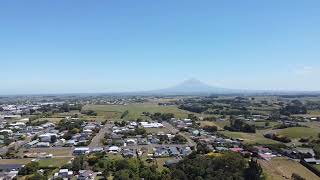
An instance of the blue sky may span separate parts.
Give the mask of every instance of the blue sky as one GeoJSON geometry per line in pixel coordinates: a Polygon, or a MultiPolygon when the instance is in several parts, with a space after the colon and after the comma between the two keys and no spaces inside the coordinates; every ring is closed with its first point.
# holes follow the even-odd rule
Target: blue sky
{"type": "Polygon", "coordinates": [[[196,78],[212,85],[229,88],[262,90],[320,90],[319,78],[320,74],[320,10],[320,1],[316,0],[270,0],[266,1],[246,0],[239,1],[235,0],[220,1],[208,0],[195,1],[165,0],[158,1],[142,0],[133,1],[129,0],[88,1],[80,0],[68,1],[23,0],[19,1],[0,1],[0,94],[96,92],[116,92],[148,90],[168,87],[190,78],[196,78]]]}

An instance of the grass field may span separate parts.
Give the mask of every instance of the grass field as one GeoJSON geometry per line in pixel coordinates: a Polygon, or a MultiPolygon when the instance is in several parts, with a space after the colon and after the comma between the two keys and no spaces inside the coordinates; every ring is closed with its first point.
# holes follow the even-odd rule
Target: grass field
{"type": "Polygon", "coordinates": [[[293,128],[288,128],[280,130],[277,133],[280,135],[286,136],[290,138],[295,139],[305,137],[312,137],[314,138],[318,136],[318,134],[320,131],[318,128],[314,127],[309,128],[305,127],[291,127],[293,128]]]}
{"type": "Polygon", "coordinates": [[[22,159],[2,159],[0,160],[0,164],[4,165],[9,164],[26,164],[30,162],[31,162],[32,158],[26,158],[22,159]]]}
{"type": "Polygon", "coordinates": [[[176,159],[173,157],[168,157],[160,158],[156,158],[155,157],[154,162],[148,163],[146,161],[147,157],[143,157],[142,159],[145,163],[147,165],[151,165],[149,166],[157,164],[158,166],[158,170],[162,171],[162,170],[166,168],[167,167],[164,167],[166,161],[176,159]]]}
{"type": "Polygon", "coordinates": [[[225,131],[221,131],[222,134],[230,138],[235,138],[233,139],[239,138],[244,140],[244,143],[249,144],[276,144],[279,142],[269,139],[268,139],[264,137],[262,132],[258,131],[256,132],[258,133],[251,133],[235,132],[225,131]]]}
{"type": "Polygon", "coordinates": [[[223,130],[224,126],[229,125],[229,121],[200,121],[200,125],[201,127],[208,126],[214,126],[218,127],[219,130],[223,130]]]}
{"type": "Polygon", "coordinates": [[[72,152],[71,148],[62,148],[58,149],[46,148],[39,148],[27,149],[21,148],[23,149],[20,149],[19,155],[23,157],[23,151],[27,150],[28,152],[26,153],[40,153],[38,154],[42,153],[51,154],[54,156],[70,157],[72,156],[72,152]]]}
{"type": "Polygon", "coordinates": [[[71,159],[72,158],[51,158],[49,159],[43,159],[39,161],[39,166],[43,168],[44,167],[55,167],[59,168],[68,163],[71,159]]]}
{"type": "Polygon", "coordinates": [[[259,162],[263,168],[264,172],[267,176],[267,180],[274,180],[291,179],[292,174],[295,173],[299,174],[301,176],[307,180],[315,180],[320,178],[303,166],[298,162],[284,158],[275,158],[270,161],[259,160],[259,162]]]}
{"type": "Polygon", "coordinates": [[[277,125],[279,125],[279,123],[277,122],[261,121],[256,121],[255,124],[257,126],[263,126],[261,127],[265,126],[266,122],[270,123],[268,124],[270,125],[266,128],[272,128],[276,126],[277,125]]]}
{"type": "Polygon", "coordinates": [[[320,172],[320,165],[314,165],[314,167],[318,169],[320,172]]]}
{"type": "Polygon", "coordinates": [[[175,117],[180,118],[186,118],[189,113],[190,115],[190,112],[178,109],[176,106],[160,106],[156,104],[150,103],[145,103],[144,104],[140,104],[118,105],[87,105],[82,109],[87,110],[93,110],[97,112],[99,117],[100,116],[107,118],[105,119],[110,119],[115,120],[120,119],[121,116],[124,111],[129,110],[129,114],[123,119],[129,120],[127,119],[138,119],[136,118],[148,119],[148,117],[142,115],[143,112],[156,113],[156,112],[165,113],[171,113],[175,114],[175,117]]]}
{"type": "Polygon", "coordinates": [[[318,110],[314,110],[312,111],[308,111],[308,115],[320,117],[320,111],[318,110]]]}
{"type": "Polygon", "coordinates": [[[171,131],[169,129],[165,128],[146,128],[146,132],[149,133],[156,134],[160,132],[162,132],[168,134],[166,133],[171,133],[171,131]]]}
{"type": "Polygon", "coordinates": [[[52,123],[57,123],[64,118],[54,117],[52,118],[42,118],[32,121],[33,122],[42,121],[47,120],[52,123]]]}

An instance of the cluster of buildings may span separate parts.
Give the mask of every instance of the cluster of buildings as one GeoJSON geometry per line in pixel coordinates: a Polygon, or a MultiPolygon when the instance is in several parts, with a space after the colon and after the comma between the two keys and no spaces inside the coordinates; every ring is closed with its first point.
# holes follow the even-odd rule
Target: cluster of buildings
{"type": "Polygon", "coordinates": [[[19,164],[1,164],[0,167],[0,179],[3,180],[10,180],[16,178],[18,175],[19,170],[25,165],[19,164]]]}
{"type": "Polygon", "coordinates": [[[101,124],[96,122],[84,122],[81,127],[82,129],[77,133],[73,134],[69,140],[64,139],[66,133],[68,133],[68,131],[60,131],[55,129],[51,129],[48,131],[38,135],[38,138],[30,142],[25,145],[26,148],[35,148],[33,147],[44,148],[54,146],[62,146],[66,147],[79,146],[88,144],[95,134],[97,129],[101,129],[101,124]]]}
{"type": "Polygon", "coordinates": [[[22,145],[25,141],[27,142],[26,138],[32,138],[37,135],[39,135],[45,132],[48,132],[54,129],[55,125],[52,123],[47,122],[41,125],[35,126],[29,125],[26,123],[30,120],[28,119],[22,119],[12,123],[9,123],[5,121],[1,121],[0,126],[0,146],[3,146],[11,144],[11,145],[18,144],[18,142],[22,145]]]}
{"type": "Polygon", "coordinates": [[[36,110],[40,108],[42,106],[37,104],[35,105],[31,104],[19,105],[12,105],[8,104],[10,105],[1,105],[2,111],[0,115],[0,118],[7,119],[12,119],[22,117],[19,115],[24,114],[29,114],[31,110],[36,110]]]}
{"type": "Polygon", "coordinates": [[[123,133],[135,131],[135,129],[139,127],[142,128],[148,129],[149,128],[164,128],[164,125],[162,123],[154,122],[138,122],[132,121],[127,124],[128,125],[122,126],[114,125],[112,128],[112,133],[120,134],[123,133]]]}
{"type": "Polygon", "coordinates": [[[188,129],[193,126],[193,123],[191,119],[185,119],[181,120],[179,119],[173,118],[168,122],[177,128],[178,129],[188,129]]]}
{"type": "Polygon", "coordinates": [[[163,146],[161,147],[159,147],[155,148],[153,156],[157,158],[162,157],[183,157],[187,156],[192,153],[192,151],[191,147],[187,146],[178,147],[174,146],[168,146],[170,147],[163,146]]]}
{"type": "Polygon", "coordinates": [[[305,161],[306,163],[318,165],[320,164],[320,159],[318,159],[316,158],[314,150],[311,148],[290,148],[286,149],[282,149],[282,154],[290,158],[295,159],[301,160],[301,159],[305,161]]]}
{"type": "Polygon", "coordinates": [[[106,140],[106,144],[111,145],[116,145],[121,147],[142,145],[159,144],[164,142],[170,143],[170,140],[176,135],[168,133],[165,133],[161,131],[164,127],[165,126],[161,123],[155,122],[138,122],[140,123],[135,122],[131,122],[127,125],[122,127],[115,125],[112,128],[110,132],[106,135],[107,139],[106,140]],[[150,129],[155,129],[160,130],[156,133],[149,133],[139,134],[139,132],[135,133],[132,133],[138,130],[136,129],[150,129]]]}
{"type": "Polygon", "coordinates": [[[67,169],[61,169],[56,173],[54,175],[53,180],[58,179],[72,179],[74,178],[78,180],[94,180],[95,178],[95,173],[93,171],[89,170],[80,170],[76,176],[73,172],[67,169]]]}

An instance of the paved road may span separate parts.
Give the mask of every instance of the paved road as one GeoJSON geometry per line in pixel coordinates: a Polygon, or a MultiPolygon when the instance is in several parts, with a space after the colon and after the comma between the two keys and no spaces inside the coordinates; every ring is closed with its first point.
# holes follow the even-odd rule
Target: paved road
{"type": "Polygon", "coordinates": [[[179,130],[178,130],[169,123],[164,121],[164,122],[161,123],[166,127],[164,128],[166,128],[173,134],[175,134],[179,132],[179,130]]]}
{"type": "MultiPolygon", "coordinates": [[[[167,122],[163,122],[163,125],[173,134],[175,134],[179,132],[179,130],[178,130],[173,126],[169,123],[167,122]]],[[[196,143],[189,137],[190,136],[182,132],[178,133],[183,136],[185,138],[186,138],[188,142],[188,146],[196,147],[196,143]]]]}
{"type": "Polygon", "coordinates": [[[104,146],[101,142],[102,139],[104,139],[104,136],[106,132],[110,131],[111,127],[112,129],[112,124],[107,123],[107,124],[104,125],[99,132],[99,134],[98,132],[92,140],[89,146],[90,147],[102,147],[104,146]]]}

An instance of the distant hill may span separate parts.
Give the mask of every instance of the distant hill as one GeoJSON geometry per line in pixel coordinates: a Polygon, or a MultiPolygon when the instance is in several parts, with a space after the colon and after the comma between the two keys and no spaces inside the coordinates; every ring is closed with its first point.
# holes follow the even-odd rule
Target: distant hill
{"type": "Polygon", "coordinates": [[[235,90],[211,86],[196,79],[189,79],[175,86],[164,89],[149,91],[146,93],[157,94],[176,95],[185,95],[204,94],[223,94],[228,93],[226,94],[238,92],[235,90]]]}

